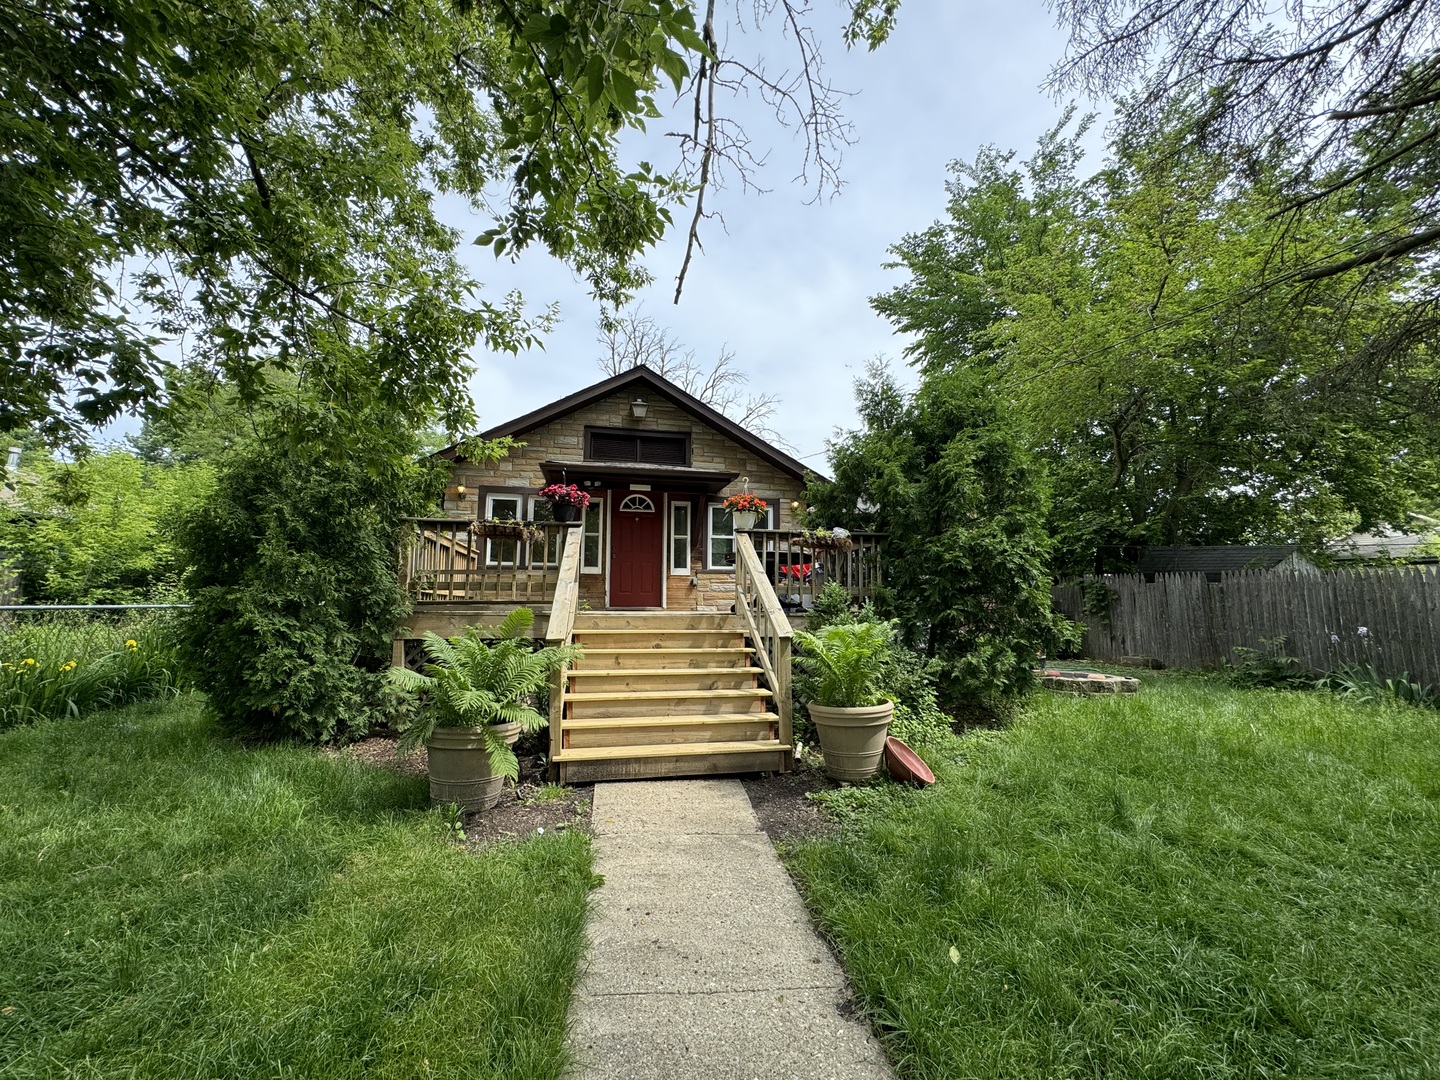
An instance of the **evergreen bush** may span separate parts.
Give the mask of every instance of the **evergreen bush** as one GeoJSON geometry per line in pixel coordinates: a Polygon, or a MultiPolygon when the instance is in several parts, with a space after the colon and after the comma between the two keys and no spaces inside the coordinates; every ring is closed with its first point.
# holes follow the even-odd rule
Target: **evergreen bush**
{"type": "Polygon", "coordinates": [[[421,515],[434,505],[442,481],[431,466],[415,463],[417,446],[396,435],[382,454],[364,460],[325,452],[323,440],[260,440],[235,452],[221,468],[215,492],[187,520],[181,532],[190,567],[185,582],[195,604],[184,621],[183,653],[198,685],[210,695],[210,708],[227,729],[247,739],[346,740],[362,736],[394,706],[395,694],[384,684],[394,631],[410,608],[396,573],[403,517],[421,515]]]}

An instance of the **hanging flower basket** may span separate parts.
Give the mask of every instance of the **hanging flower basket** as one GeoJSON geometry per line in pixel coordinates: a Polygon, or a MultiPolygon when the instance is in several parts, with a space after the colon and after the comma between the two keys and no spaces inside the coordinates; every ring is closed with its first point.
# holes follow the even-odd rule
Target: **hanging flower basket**
{"type": "Polygon", "coordinates": [[[723,508],[731,513],[734,528],[741,531],[752,529],[758,518],[765,514],[767,507],[766,502],[748,491],[730,496],[723,501],[723,508]]]}
{"type": "Polygon", "coordinates": [[[565,484],[555,483],[541,488],[538,493],[540,497],[549,501],[553,518],[556,522],[570,522],[576,520],[578,515],[588,507],[590,500],[590,494],[574,484],[565,484]]]}
{"type": "Polygon", "coordinates": [[[804,531],[797,542],[800,547],[817,552],[825,552],[829,551],[849,553],[855,545],[847,532],[822,529],[804,531]]]}
{"type": "Polygon", "coordinates": [[[514,540],[524,542],[532,542],[540,540],[543,536],[543,530],[522,521],[486,519],[473,521],[469,530],[472,536],[478,538],[496,540],[514,540]]]}

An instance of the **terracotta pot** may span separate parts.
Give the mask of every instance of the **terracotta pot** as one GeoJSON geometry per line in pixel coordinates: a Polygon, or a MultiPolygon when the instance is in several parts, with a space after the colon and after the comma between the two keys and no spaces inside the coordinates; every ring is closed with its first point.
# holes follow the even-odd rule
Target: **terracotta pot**
{"type": "MultiPolygon", "coordinates": [[[[431,800],[433,805],[457,803],[466,811],[474,812],[492,808],[499,800],[505,778],[492,774],[482,730],[477,728],[437,727],[426,742],[431,800]]],[[[494,725],[493,730],[509,745],[514,745],[522,731],[519,724],[494,725]]]]}
{"type": "Polygon", "coordinates": [[[758,517],[757,513],[753,511],[734,511],[732,514],[733,528],[740,531],[747,531],[753,529],[758,517]]]}
{"type": "Polygon", "coordinates": [[[856,781],[868,779],[878,771],[883,757],[886,737],[894,708],[893,703],[887,702],[877,706],[857,708],[834,708],[811,704],[806,707],[817,731],[828,775],[837,780],[856,781]]]}

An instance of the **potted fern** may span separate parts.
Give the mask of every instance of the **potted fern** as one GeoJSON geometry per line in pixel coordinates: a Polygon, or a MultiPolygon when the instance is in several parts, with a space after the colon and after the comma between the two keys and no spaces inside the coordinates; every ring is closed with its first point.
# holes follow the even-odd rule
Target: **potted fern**
{"type": "Polygon", "coordinates": [[[833,623],[813,634],[797,630],[795,637],[801,648],[792,661],[800,673],[799,689],[807,701],[807,710],[815,726],[828,774],[837,780],[854,781],[867,779],[879,769],[894,705],[881,686],[893,637],[893,623],[833,623]]]}
{"type": "Polygon", "coordinates": [[[549,685],[550,676],[583,654],[579,645],[533,649],[527,635],[535,617],[529,608],[517,608],[494,630],[469,626],[463,634],[448,639],[428,632],[423,639],[427,662],[419,672],[401,668],[390,668],[390,681],[419,699],[418,716],[402,733],[399,748],[406,751],[423,744],[427,747],[431,798],[435,804],[457,803],[471,811],[487,809],[497,804],[505,779],[518,780],[519,764],[512,747],[522,733],[543,728],[549,721],[529,703],[531,698],[549,685]]]}

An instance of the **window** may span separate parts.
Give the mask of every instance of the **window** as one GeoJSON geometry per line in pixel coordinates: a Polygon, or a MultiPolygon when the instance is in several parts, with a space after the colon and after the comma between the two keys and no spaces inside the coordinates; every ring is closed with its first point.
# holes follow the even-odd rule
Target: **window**
{"type": "MultiPolygon", "coordinates": [[[[523,495],[488,494],[485,503],[485,518],[492,520],[520,520],[522,516],[523,495]]],[[[512,566],[516,563],[519,544],[514,540],[503,540],[487,539],[485,561],[488,566],[507,565],[512,566]]]]}
{"type": "Polygon", "coordinates": [[[655,507],[652,501],[648,496],[636,494],[630,494],[618,505],[618,510],[622,511],[651,513],[655,512],[655,507]]]}
{"type": "Polygon", "coordinates": [[[615,430],[593,430],[587,432],[586,459],[593,461],[622,462],[664,465],[687,466],[690,460],[688,435],[681,433],[644,433],[615,430]]]}
{"type": "MultiPolygon", "coordinates": [[[[533,567],[545,566],[558,567],[563,544],[564,532],[557,529],[547,530],[543,539],[531,542],[528,555],[529,565],[533,567]]],[[[530,520],[539,523],[554,521],[551,505],[548,500],[534,496],[530,500],[530,520]]]]}
{"type": "MultiPolygon", "coordinates": [[[[734,530],[732,516],[719,502],[708,506],[708,538],[707,567],[711,569],[725,569],[734,565],[734,530]]],[[[756,528],[767,529],[776,528],[778,519],[777,505],[775,499],[765,499],[767,506],[764,518],[756,521],[756,528]]]]}
{"type": "Polygon", "coordinates": [[[734,534],[731,514],[718,504],[712,504],[709,508],[709,538],[707,567],[714,569],[726,568],[733,565],[734,557],[734,534]]]}
{"type": "Polygon", "coordinates": [[[690,571],[691,529],[691,504],[687,501],[671,502],[670,510],[671,522],[671,540],[670,573],[676,575],[688,575],[690,571]]]}
{"type": "Polygon", "coordinates": [[[593,496],[584,513],[583,526],[582,560],[581,569],[583,573],[597,574],[602,572],[603,566],[602,560],[604,528],[604,501],[593,496]]]}

